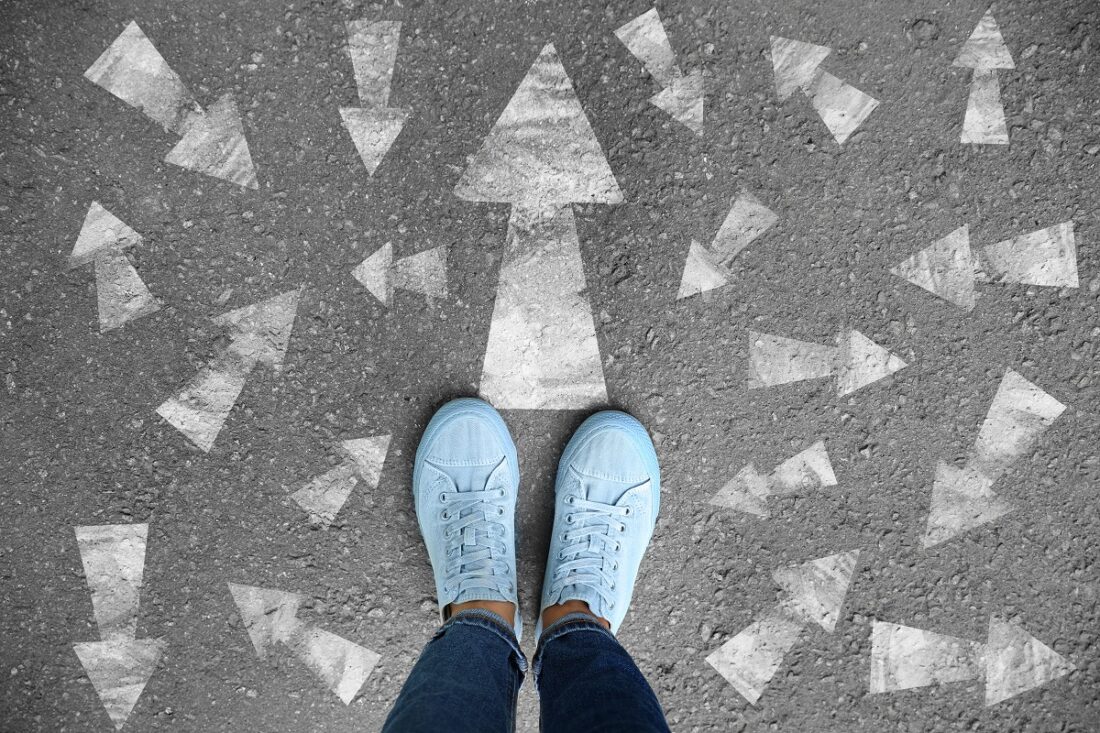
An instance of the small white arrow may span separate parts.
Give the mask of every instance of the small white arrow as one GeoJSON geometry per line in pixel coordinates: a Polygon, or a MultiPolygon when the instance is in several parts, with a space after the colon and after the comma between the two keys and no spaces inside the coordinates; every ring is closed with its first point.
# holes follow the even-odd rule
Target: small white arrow
{"type": "Polygon", "coordinates": [[[1018,624],[991,617],[986,644],[896,624],[874,620],[872,635],[870,693],[876,694],[954,682],[985,679],[985,706],[993,705],[1062,677],[1075,670],[1076,666],[1023,630],[1018,624]]]}
{"type": "Polygon", "coordinates": [[[968,102],[960,141],[965,144],[1008,144],[1009,140],[996,70],[1016,68],[990,9],[982,18],[956,58],[953,66],[974,69],[968,102]]]}
{"type": "Polygon", "coordinates": [[[780,101],[786,100],[796,91],[800,90],[808,97],[812,105],[839,144],[843,144],[862,124],[878,105],[878,101],[851,85],[818,68],[833,49],[826,47],[777,36],[771,36],[771,55],[777,91],[780,101]]]}
{"type": "Polygon", "coordinates": [[[180,141],[165,157],[166,162],[257,190],[258,185],[239,113],[231,94],[224,94],[207,113],[203,111],[180,78],[171,68],[136,23],[132,21],[84,74],[86,78],[142,112],[168,130],[182,136],[180,141]]]}
{"type": "Polygon", "coordinates": [[[402,23],[398,21],[373,21],[364,19],[347,23],[348,48],[357,84],[361,107],[341,107],[340,113],[344,123],[368,172],[372,176],[402,129],[409,115],[408,110],[389,107],[388,103],[402,23]]]}
{"type": "Polygon", "coordinates": [[[715,650],[706,659],[747,701],[755,704],[779,669],[785,656],[798,640],[807,626],[816,625],[833,634],[860,552],[856,550],[827,556],[807,563],[779,568],[773,572],[773,579],[784,591],[783,598],[775,607],[715,650]]]}
{"type": "Polygon", "coordinates": [[[393,243],[387,243],[368,257],[353,270],[353,276],[377,299],[384,305],[389,306],[395,289],[407,290],[434,298],[446,298],[448,291],[447,257],[449,249],[445,244],[403,258],[393,259],[393,243]]]}
{"type": "Polygon", "coordinates": [[[100,331],[104,332],[118,328],[128,322],[157,311],[162,306],[150,292],[125,254],[125,249],[142,243],[142,237],[97,202],[92,202],[68,262],[70,269],[94,263],[100,331]]]}
{"type": "Polygon", "coordinates": [[[705,91],[704,72],[698,71],[685,75],[677,63],[671,44],[656,8],[651,9],[617,29],[614,33],[662,87],[662,91],[650,98],[649,102],[667,113],[674,119],[701,136],[703,130],[705,91]]]}
{"type": "Polygon", "coordinates": [[[258,657],[265,658],[274,646],[279,645],[284,647],[304,664],[335,694],[347,705],[351,703],[381,657],[377,653],[337,635],[302,621],[296,617],[304,597],[297,594],[251,586],[229,583],[228,586],[258,657]]]}
{"type": "Polygon", "coordinates": [[[102,641],[75,643],[74,649],[116,729],[122,728],[156,667],[166,645],[162,639],[135,639],[148,529],[148,524],[76,526],[75,534],[92,600],[93,611],[102,641]]]}
{"type": "Polygon", "coordinates": [[[980,430],[966,465],[960,469],[941,461],[937,465],[931,500],[931,507],[923,542],[926,549],[968,530],[996,519],[1014,508],[1010,503],[998,497],[991,488],[1016,460],[1031,451],[1041,435],[1065,409],[1064,405],[1011,369],[1007,369],[980,430]]]}
{"type": "Polygon", "coordinates": [[[281,369],[296,315],[297,306],[302,288],[224,314],[214,319],[215,324],[230,327],[232,341],[210,364],[203,368],[180,394],[167,400],[158,407],[157,412],[205,453],[209,451],[243,388],[248,376],[257,364],[263,363],[277,370],[281,369]]]}
{"type": "Polygon", "coordinates": [[[833,376],[837,378],[837,395],[843,396],[884,378],[906,367],[906,363],[901,358],[878,345],[856,330],[850,329],[837,334],[837,346],[822,345],[753,331],[749,331],[749,376],[748,387],[752,389],[833,376]]]}
{"type": "Polygon", "coordinates": [[[386,457],[391,436],[384,435],[344,441],[341,445],[347,457],[340,464],[314,479],[291,494],[291,498],[304,510],[309,513],[311,521],[330,526],[352,491],[361,480],[371,489],[377,486],[386,457]]]}
{"type": "Polygon", "coordinates": [[[766,501],[767,497],[773,495],[785,495],[835,486],[837,482],[823,441],[820,441],[779,464],[769,475],[760,474],[752,463],[743,468],[710,499],[711,504],[767,518],[769,514],[766,501]]]}
{"type": "Polygon", "coordinates": [[[761,203],[758,199],[748,192],[742,192],[733,203],[710,246],[706,248],[693,240],[690,246],[682,277],[677,299],[681,299],[726,285],[728,281],[727,277],[731,270],[731,262],[739,253],[777,222],[777,215],[761,203]]]}

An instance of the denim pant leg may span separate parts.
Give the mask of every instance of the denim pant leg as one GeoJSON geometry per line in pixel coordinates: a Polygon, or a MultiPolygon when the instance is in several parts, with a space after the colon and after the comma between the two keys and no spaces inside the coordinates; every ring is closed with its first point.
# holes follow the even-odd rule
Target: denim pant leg
{"type": "Polygon", "coordinates": [[[541,728],[544,733],[668,733],[669,729],[660,703],[633,660],[612,634],[585,614],[569,614],[544,631],[533,661],[533,667],[541,704],[541,728]]]}
{"type": "Polygon", "coordinates": [[[517,694],[528,666],[512,630],[503,618],[489,611],[473,610],[458,613],[446,622],[428,643],[409,675],[382,729],[383,733],[511,733],[515,728],[517,694]]]}

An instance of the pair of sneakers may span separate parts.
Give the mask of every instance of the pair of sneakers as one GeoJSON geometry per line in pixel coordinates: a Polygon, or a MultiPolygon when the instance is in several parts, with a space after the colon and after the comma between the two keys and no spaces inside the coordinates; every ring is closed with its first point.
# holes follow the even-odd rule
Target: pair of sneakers
{"type": "MultiPolygon", "coordinates": [[[[601,411],[588,418],[571,438],[560,460],[555,485],[555,516],[543,588],[536,639],[541,633],[542,610],[569,600],[583,601],[594,615],[607,621],[615,634],[627,612],[641,560],[652,534],[659,507],[659,471],[656,453],[646,430],[636,419],[620,411],[601,411]]],[[[514,515],[519,486],[517,451],[502,417],[486,401],[464,397],[448,403],[436,413],[425,430],[414,462],[413,489],[417,517],[434,571],[439,607],[444,616],[449,605],[473,601],[498,601],[514,603],[516,638],[523,636],[516,577],[514,515]]]]}

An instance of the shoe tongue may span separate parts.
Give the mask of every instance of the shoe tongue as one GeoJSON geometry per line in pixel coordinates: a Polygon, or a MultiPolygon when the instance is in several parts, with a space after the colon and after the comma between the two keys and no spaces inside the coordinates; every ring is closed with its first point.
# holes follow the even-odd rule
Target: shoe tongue
{"type": "Polygon", "coordinates": [[[458,492],[479,491],[486,488],[486,483],[496,467],[495,463],[491,464],[468,466],[446,466],[446,474],[455,482],[458,492]]]}
{"type": "Polygon", "coordinates": [[[615,505],[626,492],[643,482],[629,482],[590,477],[581,475],[582,488],[587,489],[586,498],[591,501],[611,505],[615,505]]]}

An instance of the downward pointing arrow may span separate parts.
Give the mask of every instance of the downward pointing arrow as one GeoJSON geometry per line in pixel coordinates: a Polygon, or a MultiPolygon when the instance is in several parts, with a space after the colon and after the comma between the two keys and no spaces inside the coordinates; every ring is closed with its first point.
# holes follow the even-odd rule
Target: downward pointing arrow
{"type": "Polygon", "coordinates": [[[402,23],[397,21],[370,21],[366,19],[347,23],[348,51],[352,61],[361,107],[344,107],[340,109],[342,119],[368,172],[372,177],[409,117],[408,110],[388,107],[388,103],[402,23]]]}
{"type": "Polygon", "coordinates": [[[122,728],[156,667],[166,643],[160,639],[135,639],[148,524],[75,527],[76,538],[91,595],[95,617],[102,641],[74,643],[74,649],[116,729],[122,728]]]}
{"type": "Polygon", "coordinates": [[[165,401],[156,412],[205,452],[210,450],[254,367],[261,362],[277,370],[281,368],[288,345],[302,287],[258,303],[226,313],[214,319],[214,323],[229,327],[232,340],[228,347],[200,372],[180,394],[165,401]]]}

